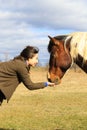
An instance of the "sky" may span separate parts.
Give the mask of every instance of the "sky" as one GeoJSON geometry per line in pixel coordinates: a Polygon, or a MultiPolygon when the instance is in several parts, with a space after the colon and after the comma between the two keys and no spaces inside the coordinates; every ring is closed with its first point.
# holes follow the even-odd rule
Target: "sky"
{"type": "Polygon", "coordinates": [[[12,58],[17,55],[28,45],[35,46],[39,47],[40,51],[39,53],[40,62],[41,62],[45,61],[40,59],[45,59],[46,62],[48,62],[49,58],[49,53],[47,52],[47,48],[49,41],[48,35],[53,36],[51,37],[63,34],[67,34],[72,32],[81,31],[87,31],[87,0],[40,0],[0,0],[0,60],[4,60],[12,58]]]}

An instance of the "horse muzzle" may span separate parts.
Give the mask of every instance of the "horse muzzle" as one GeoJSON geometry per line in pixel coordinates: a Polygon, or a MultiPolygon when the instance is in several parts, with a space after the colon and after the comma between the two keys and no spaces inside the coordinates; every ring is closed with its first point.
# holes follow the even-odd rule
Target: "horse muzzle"
{"type": "Polygon", "coordinates": [[[59,77],[54,75],[55,74],[50,74],[48,71],[47,78],[49,82],[55,83],[55,85],[61,84],[60,83],[61,81],[59,77]]]}

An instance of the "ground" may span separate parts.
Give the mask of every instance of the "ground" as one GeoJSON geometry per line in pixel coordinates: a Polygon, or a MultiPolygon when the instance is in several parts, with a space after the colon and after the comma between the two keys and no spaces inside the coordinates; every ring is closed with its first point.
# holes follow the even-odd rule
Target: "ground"
{"type": "MultiPolygon", "coordinates": [[[[61,84],[58,85],[54,87],[47,87],[43,89],[32,91],[28,90],[23,84],[20,84],[14,93],[14,94],[8,104],[5,100],[4,102],[0,108],[0,130],[87,130],[87,74],[82,71],[82,70],[78,68],[77,67],[76,72],[74,68],[73,69],[69,69],[63,78],[61,84]]],[[[47,81],[47,68],[40,67],[31,70],[31,77],[32,81],[36,82],[43,81],[47,81]]]]}

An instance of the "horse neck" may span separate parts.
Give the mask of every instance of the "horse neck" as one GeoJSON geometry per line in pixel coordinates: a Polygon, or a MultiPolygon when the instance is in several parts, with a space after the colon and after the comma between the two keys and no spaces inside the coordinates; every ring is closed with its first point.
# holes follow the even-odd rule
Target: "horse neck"
{"type": "Polygon", "coordinates": [[[72,64],[75,63],[85,72],[87,73],[87,62],[86,57],[82,58],[84,57],[80,55],[77,48],[77,45],[75,45],[74,49],[70,51],[71,56],[72,60],[72,64]]]}
{"type": "Polygon", "coordinates": [[[83,69],[87,74],[87,33],[83,33],[82,35],[82,33],[78,35],[73,35],[73,37],[70,44],[70,48],[71,48],[70,52],[72,59],[72,61],[76,63],[81,69],[82,67],[82,71],[83,69]]]}

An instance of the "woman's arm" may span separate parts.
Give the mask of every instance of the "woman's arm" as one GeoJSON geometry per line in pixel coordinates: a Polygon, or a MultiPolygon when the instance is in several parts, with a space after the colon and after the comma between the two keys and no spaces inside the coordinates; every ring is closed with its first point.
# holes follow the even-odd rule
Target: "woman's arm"
{"type": "Polygon", "coordinates": [[[27,88],[31,90],[40,89],[47,87],[49,85],[50,86],[54,86],[54,83],[46,82],[33,83],[31,80],[30,75],[28,73],[26,66],[26,64],[20,61],[21,62],[16,63],[16,69],[17,67],[16,72],[17,73],[19,80],[20,78],[21,83],[22,81],[23,83],[27,88]]]}

